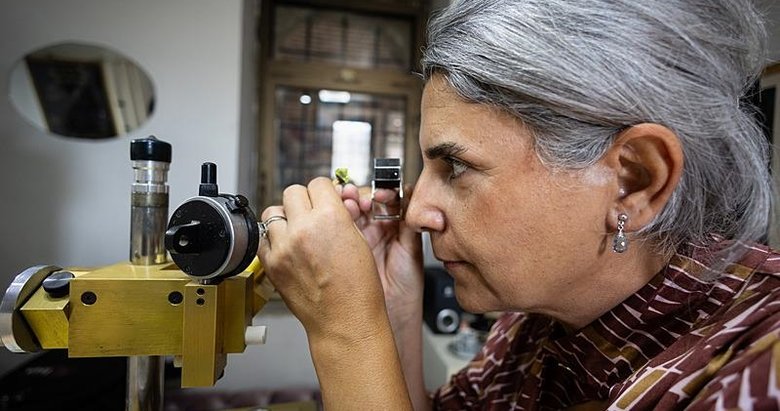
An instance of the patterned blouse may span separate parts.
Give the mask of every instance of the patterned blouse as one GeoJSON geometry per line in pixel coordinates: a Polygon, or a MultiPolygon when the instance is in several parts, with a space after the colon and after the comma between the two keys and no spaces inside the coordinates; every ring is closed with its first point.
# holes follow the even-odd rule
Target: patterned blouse
{"type": "Polygon", "coordinates": [[[538,314],[506,313],[494,325],[482,350],[468,365],[433,395],[434,409],[451,410],[559,410],[577,406],[587,409],[634,410],[710,409],[780,410],[780,254],[761,246],[755,246],[735,264],[730,265],[716,280],[709,282],[700,279],[707,270],[705,250],[693,248],[675,255],[668,266],[650,282],[623,302],[583,329],[569,333],[557,322],[538,314]]]}

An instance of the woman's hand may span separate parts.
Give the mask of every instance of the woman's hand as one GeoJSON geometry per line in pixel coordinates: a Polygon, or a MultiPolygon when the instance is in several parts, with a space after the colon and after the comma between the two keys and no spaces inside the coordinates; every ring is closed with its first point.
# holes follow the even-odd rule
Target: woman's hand
{"type": "MultiPolygon", "coordinates": [[[[376,220],[371,217],[372,201],[370,190],[359,190],[355,185],[347,184],[341,188],[341,196],[347,209],[366,240],[374,258],[383,287],[388,313],[395,330],[401,324],[405,323],[411,318],[422,316],[423,269],[421,236],[402,221],[384,220],[376,220]]],[[[392,190],[380,190],[376,192],[375,201],[380,202],[392,201],[396,193],[392,190]]]]}
{"type": "MultiPolygon", "coordinates": [[[[341,196],[349,213],[366,240],[374,258],[382,284],[389,318],[401,363],[408,392],[416,410],[426,410],[431,408],[425,389],[422,366],[422,309],[423,275],[422,247],[420,235],[402,221],[376,220],[371,217],[372,202],[370,190],[361,191],[353,185],[348,184],[341,188],[341,196]]],[[[391,201],[396,194],[393,190],[377,190],[374,201],[381,202],[391,201]]]]}
{"type": "Polygon", "coordinates": [[[263,222],[274,216],[287,217],[268,222],[266,238],[262,238],[258,254],[271,281],[290,309],[306,329],[311,353],[320,384],[325,408],[342,410],[387,409],[407,410],[412,408],[396,346],[384,302],[382,287],[372,251],[351,217],[351,213],[328,178],[316,178],[306,187],[298,185],[288,187],[283,193],[283,205],[268,207],[261,215],[263,222]]]}
{"type": "Polygon", "coordinates": [[[330,180],[318,177],[306,187],[299,185],[290,186],[283,192],[283,205],[268,207],[261,215],[263,221],[273,216],[285,216],[287,221],[278,219],[268,224],[266,238],[262,238],[258,254],[271,281],[292,312],[302,323],[310,336],[350,334],[356,338],[362,338],[361,334],[373,332],[372,322],[376,316],[384,313],[382,290],[372,252],[362,234],[357,228],[330,180]]]}

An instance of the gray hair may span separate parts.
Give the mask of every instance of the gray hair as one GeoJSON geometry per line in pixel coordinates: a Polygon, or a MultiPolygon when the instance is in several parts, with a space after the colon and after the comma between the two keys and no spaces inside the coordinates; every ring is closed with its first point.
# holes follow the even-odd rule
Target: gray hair
{"type": "Polygon", "coordinates": [[[520,118],[533,131],[537,155],[550,168],[577,169],[592,165],[603,155],[621,130],[645,122],[662,124],[675,132],[683,147],[685,161],[682,179],[661,213],[652,222],[634,235],[654,243],[662,253],[673,253],[684,242],[705,245],[713,242],[713,235],[733,239],[737,245],[766,235],[771,208],[772,192],[768,168],[768,145],[751,105],[744,99],[764,65],[765,32],[759,15],[749,0],[456,0],[428,23],[428,44],[421,62],[424,79],[440,73],[464,100],[496,106],[520,118]]]}

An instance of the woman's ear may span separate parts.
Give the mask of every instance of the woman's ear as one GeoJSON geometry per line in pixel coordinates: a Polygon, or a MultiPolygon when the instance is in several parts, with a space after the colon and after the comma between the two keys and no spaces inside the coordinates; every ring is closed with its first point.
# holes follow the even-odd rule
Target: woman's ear
{"type": "Polygon", "coordinates": [[[624,213],[628,215],[625,227],[627,231],[636,231],[648,224],[660,213],[678,184],[683,170],[684,156],[681,144],[676,134],[667,127],[653,123],[643,123],[631,127],[619,133],[612,145],[603,158],[605,165],[613,170],[616,180],[614,205],[610,211],[607,223],[609,228],[616,228],[619,214],[624,213]]]}

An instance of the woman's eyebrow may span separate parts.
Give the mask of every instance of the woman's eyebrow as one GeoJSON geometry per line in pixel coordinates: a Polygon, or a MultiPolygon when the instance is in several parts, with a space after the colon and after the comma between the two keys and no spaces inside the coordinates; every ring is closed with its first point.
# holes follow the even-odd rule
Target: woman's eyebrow
{"type": "Polygon", "coordinates": [[[454,142],[444,142],[433,146],[426,149],[425,152],[426,157],[433,160],[434,159],[450,156],[455,156],[464,152],[468,149],[465,147],[454,142]]]}

